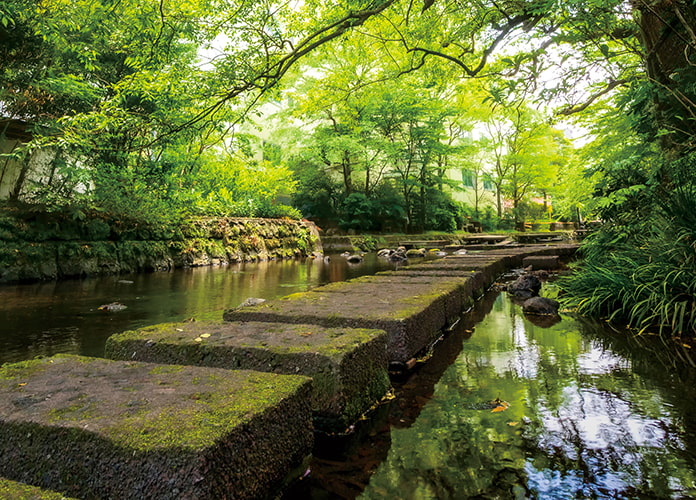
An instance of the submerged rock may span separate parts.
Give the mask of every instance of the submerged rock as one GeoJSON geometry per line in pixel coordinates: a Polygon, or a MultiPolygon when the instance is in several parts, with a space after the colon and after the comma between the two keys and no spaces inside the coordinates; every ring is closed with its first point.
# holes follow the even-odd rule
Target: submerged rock
{"type": "Polygon", "coordinates": [[[245,307],[249,307],[258,305],[263,303],[266,302],[266,299],[253,297],[250,297],[246,299],[238,306],[237,305],[237,309],[245,307]]]}
{"type": "Polygon", "coordinates": [[[423,248],[419,249],[410,249],[406,251],[406,256],[409,257],[424,257],[427,255],[427,251],[423,248]]]}
{"type": "Polygon", "coordinates": [[[119,302],[113,302],[111,303],[102,305],[98,307],[98,310],[102,311],[111,312],[116,312],[124,310],[128,307],[127,306],[119,302]]]}

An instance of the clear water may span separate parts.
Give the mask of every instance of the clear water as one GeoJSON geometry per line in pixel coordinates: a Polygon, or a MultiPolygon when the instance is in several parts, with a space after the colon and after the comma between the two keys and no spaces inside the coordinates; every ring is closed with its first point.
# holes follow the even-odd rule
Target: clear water
{"type": "Polygon", "coordinates": [[[694,371],[688,362],[689,348],[663,343],[654,338],[630,338],[627,332],[614,332],[600,325],[567,317],[552,326],[541,327],[531,323],[505,294],[490,297],[483,307],[491,310],[474,327],[475,318],[444,341],[431,361],[406,380],[396,383],[397,398],[379,411],[359,442],[347,447],[341,457],[326,450],[315,459],[311,478],[304,491],[291,496],[308,498],[415,499],[617,499],[696,498],[696,432],[694,371]]]}
{"type": "MultiPolygon", "coordinates": [[[[652,337],[638,337],[567,316],[554,325],[540,326],[529,321],[505,294],[491,294],[438,346],[432,359],[404,379],[394,381],[396,399],[379,407],[369,419],[359,424],[350,439],[320,438],[308,479],[285,492],[284,498],[321,499],[359,498],[366,499],[596,499],[696,498],[696,373],[690,349],[652,337]]],[[[0,287],[0,363],[60,352],[101,356],[106,338],[113,333],[155,323],[217,314],[251,296],[270,299],[394,266],[370,256],[363,265],[350,266],[338,256],[327,263],[319,261],[285,261],[116,277],[0,287]],[[128,308],[116,313],[102,313],[97,307],[117,300],[128,308]]]]}
{"type": "Polygon", "coordinates": [[[363,263],[356,265],[349,264],[341,256],[332,256],[329,262],[318,260],[291,260],[238,264],[220,267],[207,267],[134,275],[122,275],[88,279],[0,286],[0,363],[29,359],[42,355],[46,356],[61,353],[101,356],[107,339],[111,334],[156,323],[175,321],[207,314],[214,317],[221,316],[223,309],[237,306],[248,297],[271,299],[312,288],[333,281],[338,281],[395,267],[394,265],[367,254],[363,263]],[[123,311],[110,313],[99,311],[99,306],[117,301],[127,306],[123,311]]]}

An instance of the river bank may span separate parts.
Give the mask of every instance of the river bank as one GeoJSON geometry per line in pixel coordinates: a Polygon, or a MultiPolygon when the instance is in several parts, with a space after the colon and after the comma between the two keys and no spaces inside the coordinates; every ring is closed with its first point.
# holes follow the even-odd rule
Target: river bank
{"type": "Polygon", "coordinates": [[[0,283],[24,282],[141,272],[242,262],[251,262],[282,259],[308,255],[322,250],[317,227],[310,221],[283,219],[217,218],[190,219],[179,224],[148,223],[121,220],[101,214],[83,214],[69,218],[66,214],[4,209],[0,214],[0,283]]]}

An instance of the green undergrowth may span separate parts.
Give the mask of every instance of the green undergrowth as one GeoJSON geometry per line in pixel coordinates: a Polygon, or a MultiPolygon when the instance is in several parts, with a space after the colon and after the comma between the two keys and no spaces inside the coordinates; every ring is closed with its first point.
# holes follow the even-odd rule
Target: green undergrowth
{"type": "Polygon", "coordinates": [[[575,274],[559,280],[564,306],[584,315],[605,317],[613,321],[624,322],[643,331],[653,331],[674,336],[696,336],[696,186],[685,186],[677,190],[653,213],[627,224],[608,224],[587,239],[581,248],[582,261],[575,267],[575,274]]]}

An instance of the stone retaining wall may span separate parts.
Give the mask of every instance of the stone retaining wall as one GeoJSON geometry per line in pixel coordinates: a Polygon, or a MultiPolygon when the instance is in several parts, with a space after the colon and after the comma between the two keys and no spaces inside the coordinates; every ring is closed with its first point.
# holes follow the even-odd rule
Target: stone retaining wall
{"type": "Polygon", "coordinates": [[[66,219],[65,215],[26,213],[1,213],[0,218],[0,283],[57,279],[110,274],[141,272],[236,262],[281,259],[307,255],[323,251],[317,229],[312,222],[284,219],[209,218],[192,220],[180,225],[144,225],[94,216],[84,220],[66,219]]]}

